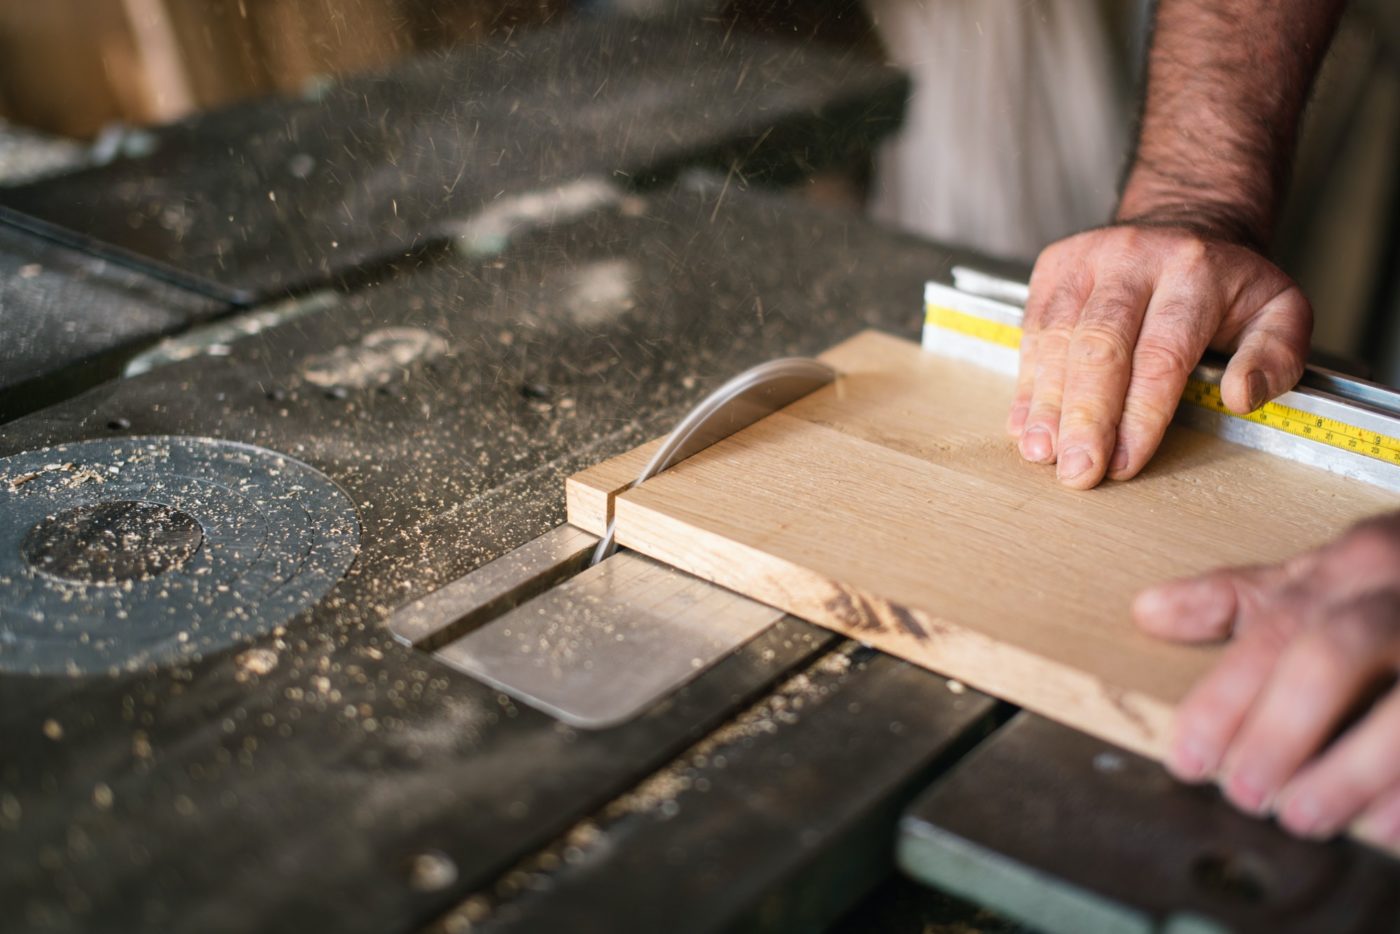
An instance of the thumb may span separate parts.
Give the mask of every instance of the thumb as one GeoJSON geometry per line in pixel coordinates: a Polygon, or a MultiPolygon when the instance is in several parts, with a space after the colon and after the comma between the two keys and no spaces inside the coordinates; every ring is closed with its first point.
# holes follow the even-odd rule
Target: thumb
{"type": "Polygon", "coordinates": [[[1287,582],[1289,574],[1280,566],[1219,570],[1196,577],[1154,585],[1139,593],[1132,603],[1132,615],[1139,628],[1156,637],[1183,642],[1204,642],[1225,639],[1263,600],[1266,593],[1287,582]]]}
{"type": "Polygon", "coordinates": [[[1312,308],[1297,286],[1291,286],[1261,307],[1243,326],[1236,341],[1237,346],[1222,379],[1222,397],[1231,410],[1244,415],[1293,387],[1302,375],[1312,329],[1312,308]]]}

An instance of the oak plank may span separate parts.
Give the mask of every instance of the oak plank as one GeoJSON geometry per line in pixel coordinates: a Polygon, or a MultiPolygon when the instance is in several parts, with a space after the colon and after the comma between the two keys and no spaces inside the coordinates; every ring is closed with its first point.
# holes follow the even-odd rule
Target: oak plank
{"type": "Polygon", "coordinates": [[[629,488],[665,438],[653,440],[566,478],[565,487],[566,511],[570,524],[598,536],[603,536],[612,517],[614,497],[629,488]]]}
{"type": "MultiPolygon", "coordinates": [[[[868,331],[822,355],[844,374],[837,382],[613,499],[623,545],[1143,754],[1161,758],[1173,707],[1220,653],[1219,646],[1181,646],[1154,640],[1134,630],[1127,612],[1134,593],[1150,583],[1223,565],[1275,561],[1334,536],[1360,518],[1400,506],[1395,494],[1175,426],[1154,464],[1137,479],[1084,492],[1065,490],[1054,480],[1053,468],[1023,463],[1002,430],[1013,381],[973,365],[933,356],[898,338],[868,331]]],[[[570,520],[595,523],[625,466],[619,459],[571,479],[570,520]]]]}

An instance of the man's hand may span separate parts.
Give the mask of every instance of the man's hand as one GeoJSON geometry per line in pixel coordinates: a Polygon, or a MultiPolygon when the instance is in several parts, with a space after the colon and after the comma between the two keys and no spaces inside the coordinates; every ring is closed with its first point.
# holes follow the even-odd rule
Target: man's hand
{"type": "Polygon", "coordinates": [[[1400,688],[1394,683],[1400,668],[1400,512],[1360,524],[1338,541],[1277,566],[1215,572],[1192,580],[1161,585],[1140,593],[1133,607],[1137,624],[1150,633],[1175,640],[1200,641],[1234,637],[1219,665],[1195,686],[1179,708],[1167,767],[1181,779],[1198,782],[1217,776],[1229,800],[1250,813],[1276,812],[1281,825],[1297,835],[1326,838],[1357,820],[1360,835],[1387,846],[1400,846],[1400,688]]]}
{"type": "Polygon", "coordinates": [[[1225,403],[1242,414],[1294,386],[1302,372],[1312,324],[1311,308],[1294,281],[1252,250],[1181,227],[1137,222],[1092,230],[1051,245],[1041,255],[1031,276],[1017,389],[1007,426],[1027,461],[1056,463],[1059,480],[1073,488],[1088,489],[1107,477],[1124,480],[1137,474],[1156,451],[1191,373],[1207,346],[1233,354],[1222,387],[1225,403]]]}
{"type": "Polygon", "coordinates": [[[1042,254],[1032,275],[1018,390],[1008,422],[1024,458],[1056,464],[1060,480],[1074,488],[1090,488],[1107,476],[1120,480],[1135,475],[1156,450],[1190,372],[1207,346],[1235,353],[1223,389],[1226,404],[1240,413],[1291,387],[1300,374],[1311,325],[1311,309],[1293,282],[1256,252],[1271,238],[1304,103],[1343,6],[1343,0],[1157,0],[1138,139],[1113,225],[1053,244],[1042,254]]]}

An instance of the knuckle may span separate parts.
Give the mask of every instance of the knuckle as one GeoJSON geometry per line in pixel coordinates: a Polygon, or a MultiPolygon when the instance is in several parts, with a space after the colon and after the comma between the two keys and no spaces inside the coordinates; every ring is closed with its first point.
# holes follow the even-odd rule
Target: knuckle
{"type": "Polygon", "coordinates": [[[1160,235],[1160,231],[1155,229],[1138,225],[1129,224],[1112,227],[1105,231],[1105,235],[1115,250],[1127,252],[1139,252],[1160,235]]]}
{"type": "Polygon", "coordinates": [[[1307,333],[1291,326],[1288,322],[1273,321],[1266,323],[1258,323],[1252,329],[1252,336],[1258,352],[1267,358],[1270,363],[1283,369],[1297,369],[1300,373],[1305,361],[1307,333]]]}
{"type": "Polygon", "coordinates": [[[1282,306],[1280,313],[1280,317],[1288,322],[1290,326],[1301,332],[1305,338],[1311,335],[1313,328],[1315,316],[1314,310],[1310,302],[1298,287],[1294,286],[1289,292],[1288,299],[1282,306]]]}
{"type": "Polygon", "coordinates": [[[1071,345],[1073,361],[1080,366],[1096,369],[1128,369],[1132,356],[1132,347],[1125,335],[1111,328],[1099,326],[1084,326],[1076,334],[1071,345]]]}
{"type": "Polygon", "coordinates": [[[1174,262],[1188,268],[1194,268],[1209,265],[1212,261],[1213,246],[1202,238],[1194,234],[1183,234],[1178,237],[1172,247],[1172,255],[1174,262]]]}
{"type": "Polygon", "coordinates": [[[1026,420],[1027,426],[1036,425],[1044,427],[1058,427],[1061,418],[1058,404],[1045,400],[1035,400],[1029,408],[1026,420]]]}
{"type": "Polygon", "coordinates": [[[1174,385],[1182,380],[1194,366],[1186,351],[1178,345],[1154,341],[1144,341],[1137,346],[1133,355],[1132,364],[1134,378],[1149,386],[1174,385]]]}
{"type": "Polygon", "coordinates": [[[1152,444],[1163,435],[1175,412],[1175,407],[1164,405],[1157,401],[1130,395],[1120,422],[1119,432],[1121,436],[1133,438],[1141,443],[1152,444]]]}
{"type": "Polygon", "coordinates": [[[1303,605],[1293,591],[1286,588],[1284,592],[1259,591],[1252,599],[1252,604],[1256,609],[1256,614],[1264,618],[1264,624],[1258,627],[1260,641],[1277,655],[1286,649],[1290,641],[1303,631],[1309,620],[1303,605]]]}
{"type": "Polygon", "coordinates": [[[1133,317],[1135,310],[1141,307],[1150,291],[1150,285],[1137,279],[1134,275],[1120,271],[1111,274],[1097,285],[1084,311],[1083,318],[1100,326],[1109,326],[1133,317]]]}
{"type": "Polygon", "coordinates": [[[1212,695],[1200,695],[1187,698],[1178,710],[1176,722],[1176,729],[1180,734],[1194,738],[1197,743],[1207,743],[1218,745],[1224,737],[1222,724],[1226,722],[1236,706],[1223,697],[1212,695]]]}
{"type": "Polygon", "coordinates": [[[1035,349],[1035,353],[1038,359],[1063,358],[1067,352],[1071,339],[1072,329],[1064,324],[1046,325],[1037,333],[1035,349]]]}
{"type": "Polygon", "coordinates": [[[1178,732],[1192,736],[1199,736],[1210,731],[1221,711],[1223,704],[1204,686],[1199,686],[1184,698],[1178,706],[1175,715],[1175,725],[1178,732]]]}
{"type": "Polygon", "coordinates": [[[1292,673],[1300,693],[1308,694],[1329,688],[1347,680],[1366,664],[1375,636],[1367,627],[1358,625],[1354,618],[1343,618],[1318,631],[1315,637],[1300,641],[1292,654],[1292,673]]]}
{"type": "Polygon", "coordinates": [[[1019,351],[1018,379],[1025,380],[1033,371],[1034,364],[1037,354],[1037,347],[1036,336],[1028,327],[1024,332],[1019,351]]]}
{"type": "MultiPolygon", "coordinates": [[[[1283,572],[1284,578],[1289,581],[1304,581],[1313,573],[1324,553],[1318,550],[1302,552],[1286,559],[1280,566],[1283,572]]],[[[1329,547],[1336,548],[1337,543],[1329,547]]]]}
{"type": "Polygon", "coordinates": [[[1371,756],[1370,751],[1364,749],[1361,753],[1342,757],[1328,773],[1325,780],[1326,796],[1335,810],[1349,814],[1362,807],[1375,792],[1374,781],[1370,774],[1371,756]]]}
{"type": "Polygon", "coordinates": [[[1384,668],[1400,668],[1400,591],[1383,587],[1363,594],[1356,598],[1330,626],[1337,631],[1333,638],[1342,651],[1346,653],[1356,667],[1369,671],[1384,668]]]}
{"type": "Polygon", "coordinates": [[[1042,330],[1050,330],[1066,328],[1079,317],[1082,306],[1082,297],[1086,292],[1086,282],[1087,274],[1082,269],[1069,269],[1063,271],[1051,289],[1049,295],[1049,300],[1042,312],[1042,330]]]}
{"type": "MultiPolygon", "coordinates": [[[[1108,405],[1104,404],[1099,405],[1079,403],[1065,408],[1061,416],[1061,434],[1074,435],[1076,441],[1092,442],[1101,444],[1106,441],[1103,437],[1112,426],[1111,412],[1108,405]]],[[[1065,445],[1070,444],[1067,438],[1065,445]]]]}
{"type": "Polygon", "coordinates": [[[1202,727],[1215,725],[1213,718],[1245,708],[1254,700],[1255,680],[1251,673],[1268,663],[1270,654],[1267,647],[1260,644],[1258,639],[1245,634],[1236,636],[1221,660],[1187,697],[1183,706],[1190,716],[1197,716],[1211,723],[1202,723],[1202,727]]]}
{"type": "Polygon", "coordinates": [[[1141,261],[1125,253],[1116,253],[1099,261],[1093,281],[1088,304],[1095,309],[1106,309],[1112,312],[1126,306],[1134,305],[1151,290],[1152,278],[1141,261]]]}
{"type": "Polygon", "coordinates": [[[1164,326],[1168,331],[1200,337],[1202,331],[1209,331],[1215,316],[1213,311],[1221,305],[1218,297],[1207,284],[1197,282],[1193,279],[1175,285],[1171,294],[1163,297],[1152,307],[1151,314],[1154,322],[1164,326]]]}

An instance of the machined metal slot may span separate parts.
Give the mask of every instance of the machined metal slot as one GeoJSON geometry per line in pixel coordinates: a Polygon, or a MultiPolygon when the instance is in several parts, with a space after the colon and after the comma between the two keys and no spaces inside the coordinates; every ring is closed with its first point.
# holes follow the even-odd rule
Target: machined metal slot
{"type": "Polygon", "coordinates": [[[484,624],[579,572],[586,566],[597,543],[597,537],[569,525],[563,525],[433,592],[398,609],[389,620],[389,630],[399,642],[426,651],[433,651],[484,624]]]}
{"type": "Polygon", "coordinates": [[[436,658],[576,727],[602,728],[630,720],[782,618],[783,613],[649,559],[625,551],[611,557],[436,652],[436,658]]]}
{"type": "Polygon", "coordinates": [[[433,654],[436,659],[562,721],[581,728],[603,728],[633,719],[782,618],[784,613],[629,551],[618,553],[591,567],[588,563],[598,538],[569,526],[563,526],[395,612],[388,625],[397,640],[433,654]]]}

